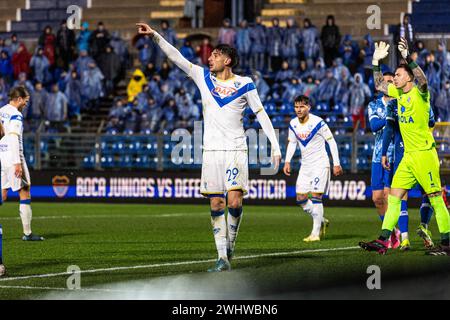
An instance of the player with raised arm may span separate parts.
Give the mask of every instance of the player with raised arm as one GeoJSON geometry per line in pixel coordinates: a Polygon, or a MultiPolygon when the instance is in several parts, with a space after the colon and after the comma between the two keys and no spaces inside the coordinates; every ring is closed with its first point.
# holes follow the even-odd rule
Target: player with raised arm
{"type": "Polygon", "coordinates": [[[410,57],[406,40],[402,38],[398,46],[399,51],[408,64],[400,65],[396,70],[393,84],[385,82],[378,62],[388,56],[390,47],[383,42],[376,44],[373,59],[374,77],[377,90],[397,99],[399,124],[400,130],[404,145],[404,155],[394,175],[390,193],[388,197],[388,207],[383,224],[380,238],[369,242],[360,242],[360,246],[366,251],[375,251],[384,255],[388,249],[388,240],[399,218],[400,212],[401,200],[418,182],[426,193],[435,212],[442,243],[426,253],[430,255],[450,255],[449,239],[450,235],[450,217],[442,197],[440,175],[440,166],[434,138],[429,128],[430,106],[430,94],[426,77],[422,70],[410,57]]]}
{"type": "MultiPolygon", "coordinates": [[[[386,109],[386,123],[382,138],[381,162],[384,169],[389,172],[395,173],[404,155],[404,144],[400,132],[398,114],[398,106],[396,100],[391,100],[386,109]],[[394,146],[393,161],[394,162],[388,161],[388,148],[392,147],[392,142],[394,146]]],[[[427,229],[433,213],[428,196],[421,190],[423,194],[420,210],[421,222],[416,232],[423,239],[424,245],[427,249],[431,249],[435,245],[433,244],[431,231],[427,229]]],[[[435,118],[432,108],[430,108],[429,122],[428,127],[433,128],[435,124],[435,118]]],[[[410,248],[410,243],[408,239],[402,241],[401,249],[406,250],[410,248]]],[[[407,197],[402,200],[402,210],[407,197]]],[[[402,215],[400,215],[399,225],[401,225],[402,215]]],[[[402,223],[406,223],[407,228],[408,219],[402,223]]]]}
{"type": "Polygon", "coordinates": [[[208,270],[212,272],[226,271],[231,269],[230,261],[233,256],[235,243],[242,217],[242,209],[243,197],[248,191],[248,151],[243,124],[243,114],[247,105],[251,108],[272,145],[272,161],[277,171],[281,157],[281,153],[275,132],[270,120],[262,105],[254,84],[251,78],[238,76],[232,73],[232,68],[238,63],[238,57],[235,49],[227,45],[218,45],[213,51],[208,60],[210,68],[205,68],[191,63],[181,55],[182,54],[149,26],[144,23],[136,23],[140,34],[147,34],[151,36],[168,58],[191,78],[200,90],[202,100],[204,128],[203,147],[203,158],[201,180],[201,194],[210,198],[211,220],[218,255],[218,259],[214,267],[208,270]],[[227,197],[228,215],[226,220],[224,212],[227,197]]]}
{"type": "MultiPolygon", "coordinates": [[[[368,108],[368,112],[370,128],[375,135],[374,147],[372,159],[371,174],[372,199],[378,212],[381,221],[383,222],[385,213],[387,209],[387,200],[392,180],[392,172],[383,168],[381,161],[382,138],[386,122],[386,109],[393,99],[385,94],[383,96],[369,103],[368,108]]],[[[407,217],[406,201],[402,199],[402,213],[399,222],[399,226],[402,231],[403,235],[407,234],[407,221],[405,231],[405,221],[407,217]]],[[[389,240],[389,247],[396,249],[401,245],[400,238],[400,231],[396,227],[389,240]]],[[[387,155],[389,163],[393,163],[393,154],[394,146],[392,143],[387,150],[387,155]]],[[[393,83],[394,73],[386,73],[383,75],[385,82],[393,83]]]]}
{"type": "Polygon", "coordinates": [[[3,125],[4,135],[0,141],[1,178],[2,196],[2,201],[6,201],[9,188],[14,192],[19,192],[20,202],[19,209],[23,227],[23,241],[41,241],[45,238],[33,234],[31,228],[32,212],[31,208],[30,177],[23,151],[23,117],[22,112],[28,103],[30,98],[28,91],[23,87],[14,87],[9,94],[10,103],[0,108],[0,119],[3,125]]]}
{"type": "Polygon", "coordinates": [[[322,200],[323,195],[327,192],[330,180],[330,161],[325,146],[325,142],[329,145],[333,161],[333,175],[340,176],[343,172],[339,159],[338,148],[331,131],[323,119],[310,113],[311,107],[307,96],[301,95],[296,98],[294,102],[294,108],[297,116],[290,121],[288,143],[285,164],[283,170],[287,176],[291,176],[291,167],[290,163],[298,145],[301,151],[301,166],[296,185],[296,195],[297,204],[302,207],[304,211],[312,216],[313,220],[313,228],[311,234],[302,241],[309,242],[320,241],[325,234],[328,220],[324,218],[324,210],[322,200]]]}

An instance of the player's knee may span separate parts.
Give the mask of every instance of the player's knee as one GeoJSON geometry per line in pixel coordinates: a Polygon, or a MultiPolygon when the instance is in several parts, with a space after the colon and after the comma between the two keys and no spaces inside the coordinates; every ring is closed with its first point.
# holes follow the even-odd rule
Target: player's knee
{"type": "Polygon", "coordinates": [[[222,198],[212,198],[210,202],[210,206],[212,211],[223,211],[225,208],[225,200],[222,198]]]}
{"type": "Polygon", "coordinates": [[[233,199],[229,199],[228,202],[228,208],[236,209],[241,208],[242,208],[242,200],[239,198],[235,198],[233,199]]]}
{"type": "Polygon", "coordinates": [[[308,199],[308,195],[306,194],[297,194],[297,199],[296,197],[297,202],[302,202],[308,199]]]}
{"type": "Polygon", "coordinates": [[[384,199],[383,195],[373,195],[372,199],[376,207],[381,207],[385,205],[385,197],[384,199]]]}

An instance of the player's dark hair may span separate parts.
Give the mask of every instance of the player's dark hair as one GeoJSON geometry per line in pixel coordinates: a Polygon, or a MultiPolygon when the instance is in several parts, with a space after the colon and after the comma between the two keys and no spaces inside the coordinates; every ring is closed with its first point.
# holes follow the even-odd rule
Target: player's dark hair
{"type": "Polygon", "coordinates": [[[225,44],[220,44],[216,46],[215,49],[216,50],[225,55],[231,59],[231,63],[230,63],[229,67],[233,68],[237,66],[239,62],[239,60],[237,50],[229,45],[225,44]]]}
{"type": "Polygon", "coordinates": [[[299,95],[301,96],[297,96],[294,101],[294,104],[299,103],[306,104],[304,105],[309,105],[309,97],[308,97],[304,95],[299,95]]]}
{"type": "Polygon", "coordinates": [[[383,76],[390,76],[395,77],[395,74],[393,72],[387,71],[389,72],[385,72],[384,71],[383,76]]]}
{"type": "Polygon", "coordinates": [[[397,69],[401,69],[400,68],[405,70],[409,75],[411,79],[411,81],[414,81],[414,74],[411,68],[406,64],[400,64],[397,68],[397,69]]]}
{"type": "Polygon", "coordinates": [[[21,98],[25,98],[30,96],[30,95],[28,91],[25,87],[21,86],[20,86],[12,88],[9,92],[9,100],[12,101],[18,99],[19,97],[21,98]]]}

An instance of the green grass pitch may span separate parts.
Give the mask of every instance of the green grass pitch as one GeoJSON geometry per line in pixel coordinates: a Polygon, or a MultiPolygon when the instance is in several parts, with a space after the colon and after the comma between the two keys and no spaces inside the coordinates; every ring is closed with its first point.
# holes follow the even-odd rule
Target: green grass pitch
{"type": "MultiPolygon", "coordinates": [[[[294,284],[306,288],[324,288],[342,285],[352,281],[365,285],[368,266],[374,264],[381,266],[383,274],[400,274],[406,272],[424,272],[449,264],[448,257],[425,257],[421,240],[414,233],[419,221],[418,209],[410,209],[410,232],[413,248],[410,252],[391,251],[385,256],[364,252],[356,247],[360,240],[371,240],[377,236],[381,225],[374,208],[325,208],[325,214],[331,222],[326,238],[319,243],[307,244],[302,242],[303,237],[308,236],[313,221],[297,207],[244,206],[244,216],[237,242],[236,257],[232,264],[234,271],[224,274],[206,274],[205,270],[211,266],[216,254],[210,222],[208,205],[145,205],[33,203],[33,231],[46,237],[46,241],[33,243],[21,241],[21,224],[18,213],[18,203],[9,202],[0,207],[0,220],[3,227],[3,256],[8,275],[0,280],[0,299],[36,299],[50,297],[63,298],[68,291],[66,284],[69,275],[54,275],[66,272],[69,265],[78,265],[82,271],[90,271],[81,275],[81,286],[87,291],[78,291],[78,298],[90,293],[89,289],[102,288],[106,291],[118,283],[137,283],[159,279],[171,279],[175,276],[203,277],[207,279],[223,279],[230,283],[244,278],[248,286],[257,288],[258,297],[269,296],[274,284],[278,284],[278,293],[283,295],[283,290],[294,284]],[[44,275],[40,277],[27,276],[44,275]]],[[[436,240],[438,234],[433,217],[432,230],[436,240]]]]}

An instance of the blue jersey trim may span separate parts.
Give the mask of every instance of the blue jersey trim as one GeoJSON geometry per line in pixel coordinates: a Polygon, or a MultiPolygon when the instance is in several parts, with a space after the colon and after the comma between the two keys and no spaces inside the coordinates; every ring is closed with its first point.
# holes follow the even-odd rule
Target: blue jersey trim
{"type": "Polygon", "coordinates": [[[21,121],[22,123],[23,119],[23,116],[19,115],[13,115],[12,117],[11,115],[10,121],[14,120],[21,121]]]}
{"type": "Polygon", "coordinates": [[[315,128],[311,131],[307,138],[305,139],[304,140],[298,137],[297,134],[293,128],[289,123],[289,126],[290,130],[292,130],[295,135],[300,142],[305,148],[308,144],[317,133],[325,124],[325,123],[323,120],[317,124],[315,128]]]}
{"type": "Polygon", "coordinates": [[[208,69],[204,69],[204,75],[205,81],[210,93],[221,108],[226,105],[250,91],[255,90],[256,88],[253,82],[251,82],[242,87],[238,90],[237,89],[236,93],[229,97],[222,98],[211,93],[215,89],[215,87],[210,77],[210,73],[208,69]]]}

